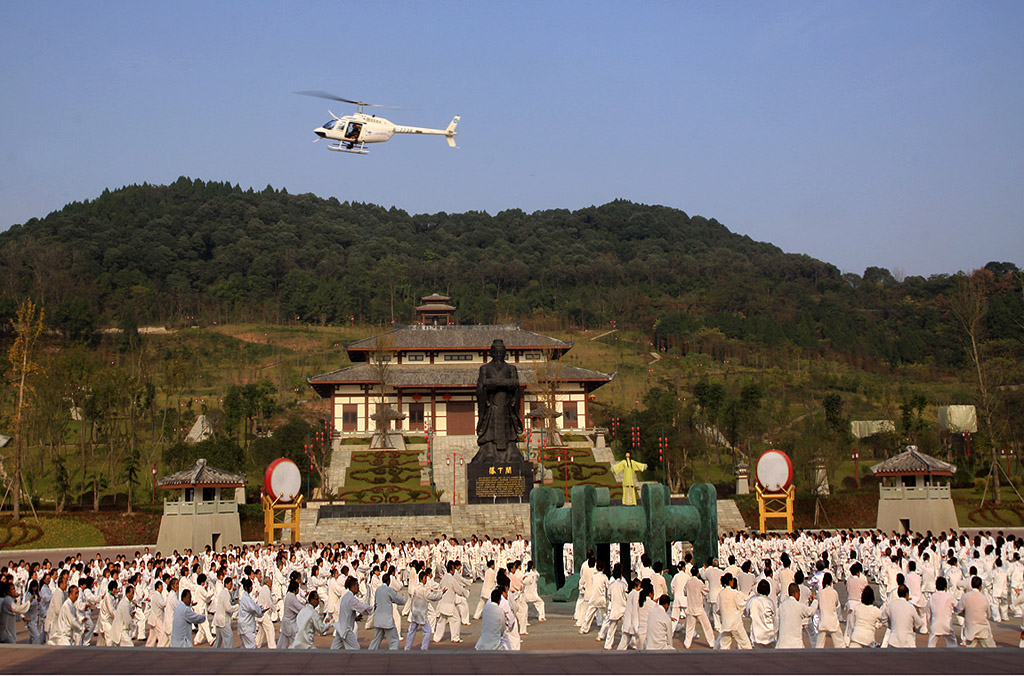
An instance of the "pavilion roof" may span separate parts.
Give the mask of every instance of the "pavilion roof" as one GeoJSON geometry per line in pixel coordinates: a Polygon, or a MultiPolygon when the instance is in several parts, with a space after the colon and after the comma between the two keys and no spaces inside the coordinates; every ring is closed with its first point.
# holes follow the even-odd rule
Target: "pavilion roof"
{"type": "Polygon", "coordinates": [[[912,447],[908,450],[871,467],[872,473],[877,476],[891,476],[925,474],[930,475],[953,475],[956,471],[956,466],[937,459],[916,449],[916,447],[912,447]]]}
{"type": "Polygon", "coordinates": [[[562,413],[550,409],[544,404],[542,404],[526,413],[526,418],[557,418],[562,416],[562,413]]]}
{"type": "Polygon", "coordinates": [[[370,416],[371,419],[376,421],[389,420],[404,420],[407,416],[394,408],[389,406],[385,407],[385,408],[378,410],[370,416]]]}
{"type": "Polygon", "coordinates": [[[238,474],[209,466],[206,460],[201,458],[197,460],[194,466],[158,479],[159,484],[161,488],[176,488],[194,486],[218,486],[222,487],[245,486],[246,477],[244,473],[238,474]]]}

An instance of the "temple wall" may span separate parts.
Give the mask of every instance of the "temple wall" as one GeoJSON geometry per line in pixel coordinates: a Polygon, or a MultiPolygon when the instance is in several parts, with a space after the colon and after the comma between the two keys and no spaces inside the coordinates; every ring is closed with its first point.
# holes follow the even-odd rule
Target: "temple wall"
{"type": "MultiPolygon", "coordinates": [[[[336,388],[333,398],[333,408],[334,428],[350,433],[369,434],[374,430],[374,422],[369,418],[377,410],[378,402],[377,394],[371,393],[369,398],[358,385],[343,385],[336,388]],[[346,406],[354,408],[356,416],[355,430],[345,430],[343,418],[346,406]]],[[[429,394],[422,394],[418,402],[407,394],[403,395],[400,406],[397,394],[392,390],[387,397],[387,404],[409,417],[411,406],[416,403],[423,404],[425,420],[438,435],[449,434],[448,402],[472,402],[475,409],[475,393],[463,387],[446,393],[442,390],[436,395],[433,405],[429,394]],[[445,394],[449,394],[449,399],[444,399],[445,394]]],[[[556,393],[555,409],[564,415],[556,421],[560,429],[585,429],[593,427],[593,421],[588,418],[587,393],[579,383],[567,383],[564,390],[556,393]],[[568,403],[575,403],[577,418],[575,424],[566,422],[565,413],[568,403]]],[[[530,411],[532,402],[540,402],[543,398],[535,392],[525,392],[524,396],[525,410],[530,411]]],[[[401,429],[408,430],[408,418],[401,423],[401,429]]]]}

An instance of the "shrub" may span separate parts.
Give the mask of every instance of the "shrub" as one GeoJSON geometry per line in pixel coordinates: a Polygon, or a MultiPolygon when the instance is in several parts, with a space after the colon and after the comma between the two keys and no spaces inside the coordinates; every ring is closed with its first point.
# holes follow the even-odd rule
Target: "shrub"
{"type": "Polygon", "coordinates": [[[715,486],[717,499],[730,499],[735,493],[735,483],[717,483],[713,485],[715,486]]]}
{"type": "Polygon", "coordinates": [[[973,478],[969,469],[967,466],[966,460],[962,459],[957,465],[957,469],[952,478],[951,482],[952,488],[969,488],[973,486],[973,478]]]}
{"type": "Polygon", "coordinates": [[[755,510],[758,508],[756,494],[752,493],[741,495],[737,495],[733,498],[738,508],[742,510],[755,510]]]}
{"type": "Polygon", "coordinates": [[[262,504],[240,504],[238,507],[240,521],[257,521],[262,522],[263,518],[263,513],[262,504]]]}

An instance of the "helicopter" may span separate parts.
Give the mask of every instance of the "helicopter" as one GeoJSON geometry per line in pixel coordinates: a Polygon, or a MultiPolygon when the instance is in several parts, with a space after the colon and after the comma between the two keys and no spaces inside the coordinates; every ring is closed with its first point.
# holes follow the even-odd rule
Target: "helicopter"
{"type": "Polygon", "coordinates": [[[367,144],[386,142],[396,134],[420,134],[445,136],[449,147],[457,147],[454,138],[457,134],[456,129],[461,117],[456,115],[445,129],[437,129],[396,125],[387,119],[364,113],[364,107],[383,108],[397,108],[393,106],[387,106],[342,98],[323,91],[299,91],[298,94],[343,102],[358,106],[358,113],[339,117],[329,110],[332,119],[313,130],[317,137],[314,142],[325,139],[338,141],[337,145],[328,145],[328,150],[364,155],[368,154],[367,144]]]}

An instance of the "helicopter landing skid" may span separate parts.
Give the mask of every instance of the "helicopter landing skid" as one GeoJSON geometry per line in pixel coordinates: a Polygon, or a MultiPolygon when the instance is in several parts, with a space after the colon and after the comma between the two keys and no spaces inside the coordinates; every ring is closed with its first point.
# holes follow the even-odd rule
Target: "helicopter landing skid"
{"type": "Polygon", "coordinates": [[[364,155],[368,154],[369,152],[365,147],[365,143],[358,143],[354,144],[350,143],[340,143],[336,145],[328,145],[329,150],[348,153],[364,155]]]}

